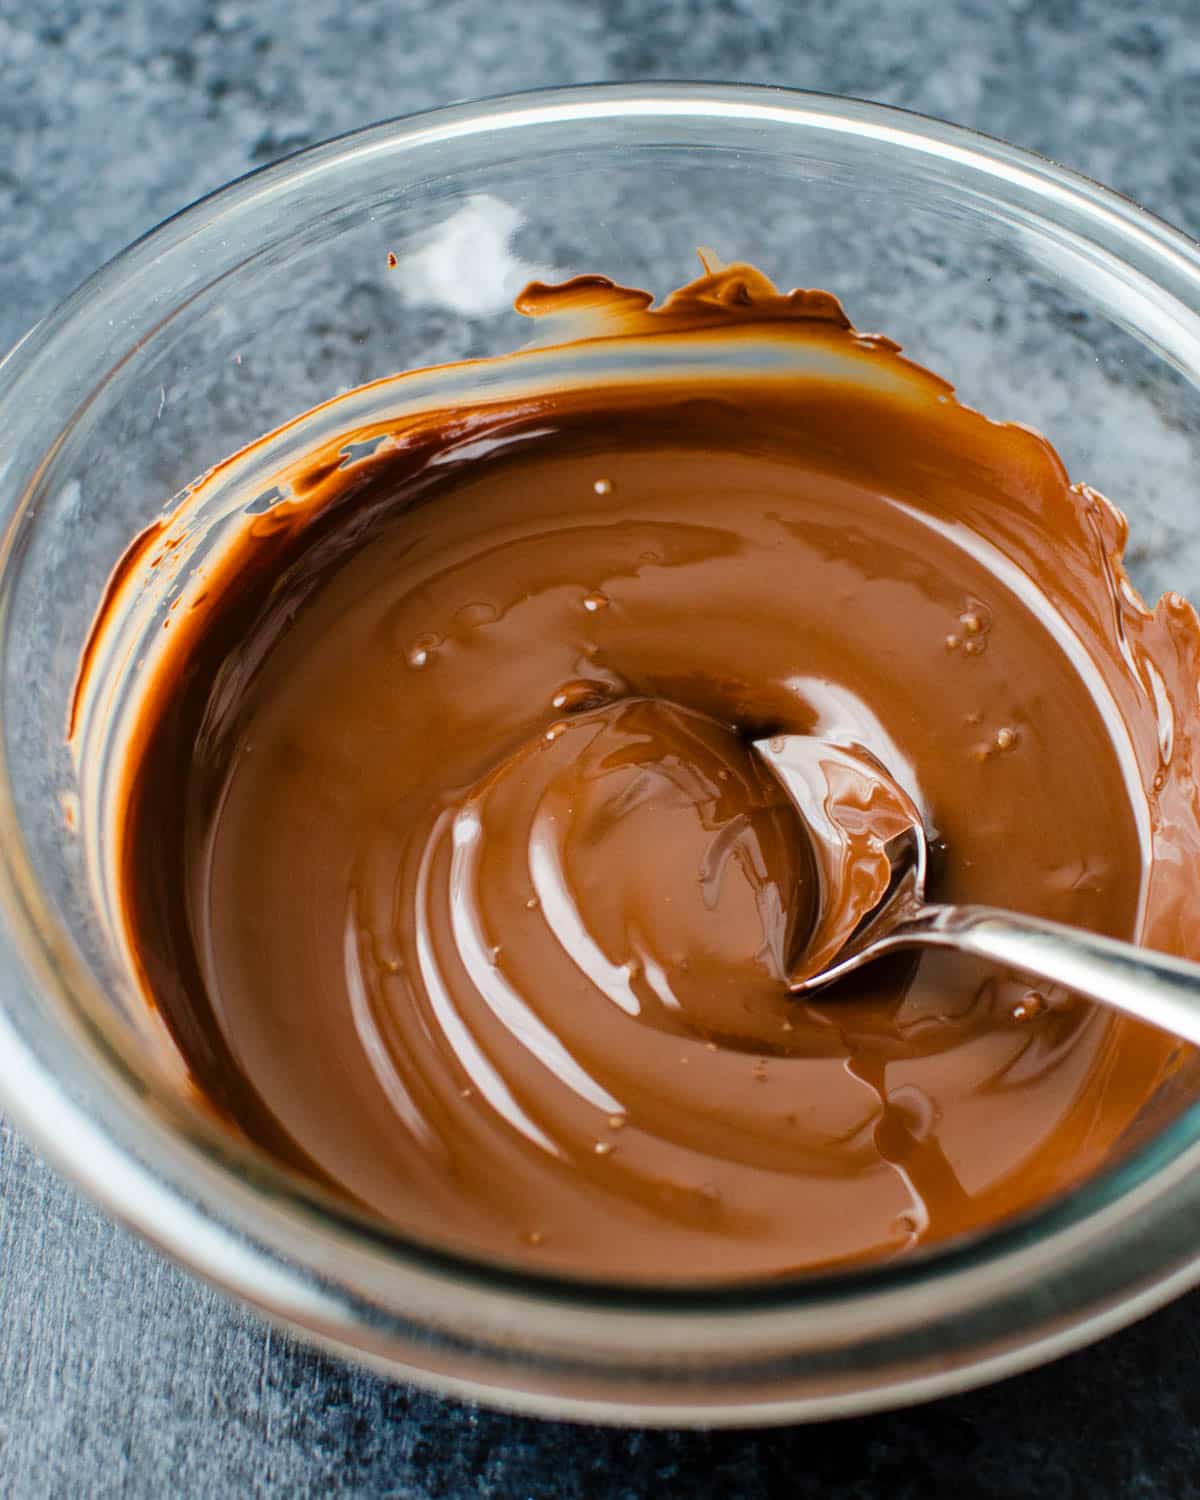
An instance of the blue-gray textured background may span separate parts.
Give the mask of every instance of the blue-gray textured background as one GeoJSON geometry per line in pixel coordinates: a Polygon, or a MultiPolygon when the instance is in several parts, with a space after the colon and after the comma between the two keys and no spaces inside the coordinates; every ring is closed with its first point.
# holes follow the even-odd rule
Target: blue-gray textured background
{"type": "MultiPolygon", "coordinates": [[[[1200,4],[1179,0],[1141,8],[1106,0],[822,0],[207,0],[0,0],[0,350],[100,263],[165,215],[249,168],[364,122],[473,96],[565,82],[672,77],[768,82],[865,96],[943,116],[1033,147],[1113,185],[1192,233],[1200,232],[1200,4]]],[[[761,1433],[661,1434],[567,1428],[470,1410],[367,1377],[297,1347],[164,1263],[58,1182],[0,1121],[0,1496],[317,1494],[614,1500],[618,1497],[997,1497],[1200,1497],[1200,1296],[1187,1299],[1093,1350],[989,1390],[914,1411],[822,1427],[761,1433]]]]}

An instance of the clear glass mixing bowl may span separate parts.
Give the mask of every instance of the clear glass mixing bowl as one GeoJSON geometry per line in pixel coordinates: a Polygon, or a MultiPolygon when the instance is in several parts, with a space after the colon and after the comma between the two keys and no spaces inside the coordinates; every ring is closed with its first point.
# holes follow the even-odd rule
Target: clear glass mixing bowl
{"type": "Polygon", "coordinates": [[[664,293],[695,274],[697,245],[758,264],[781,282],[834,289],[860,328],[887,332],[992,416],[1027,421],[1049,433],[1073,473],[1105,490],[1131,516],[1133,575],[1148,594],[1172,586],[1200,598],[1200,250],[1134,205],[1051,163],[953,127],[865,103],[763,89],[668,85],[577,89],[488,102],[370,128],[249,176],[168,221],[93,277],[0,364],[0,907],[3,912],[0,1101],[47,1156],[98,1200],[180,1261],[303,1335],[393,1374],[514,1408],[612,1421],[701,1424],[811,1418],[912,1401],[1013,1372],[1104,1334],[1200,1279],[1200,1109],[1180,1086],[1156,1100],[1119,1163],[1068,1197],[988,1236],[885,1266],[746,1289],[643,1291],[533,1278],[440,1254],[357,1218],[211,1126],[144,1044],[138,998],[111,944],[94,895],[87,800],[64,740],[80,648],[112,567],[130,541],[190,479],[252,438],[333,393],[398,369],[508,350],[530,337],[510,301],[524,281],[596,271],[664,293]]]}

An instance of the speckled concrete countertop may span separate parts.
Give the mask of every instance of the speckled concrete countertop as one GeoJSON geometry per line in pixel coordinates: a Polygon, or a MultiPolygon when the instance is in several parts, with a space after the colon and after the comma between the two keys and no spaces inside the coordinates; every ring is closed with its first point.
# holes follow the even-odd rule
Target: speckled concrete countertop
{"type": "MultiPolygon", "coordinates": [[[[935,5],[865,0],[400,0],[99,0],[0,0],[0,348],[6,347],[90,271],[165,215],[259,163],[371,120],[477,95],[567,82],[670,77],[768,82],[870,97],[947,117],[1045,152],[1124,191],[1191,233],[1200,233],[1200,5],[1179,0],[1138,9],[1101,0],[962,0],[935,5]]],[[[759,1433],[665,1434],[567,1428],[471,1410],[357,1373],[291,1343],[166,1264],[87,1205],[37,1161],[0,1120],[0,1493],[6,1496],[340,1494],[586,1500],[632,1497],[860,1497],[1200,1497],[1200,1297],[1193,1295],[1097,1348],[1001,1386],[922,1409],[821,1427],[759,1433]]]]}

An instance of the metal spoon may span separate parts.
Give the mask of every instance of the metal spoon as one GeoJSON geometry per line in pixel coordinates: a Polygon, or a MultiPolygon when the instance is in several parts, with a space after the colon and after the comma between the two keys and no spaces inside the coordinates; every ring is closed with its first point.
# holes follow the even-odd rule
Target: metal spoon
{"type": "Polygon", "coordinates": [[[1062,924],[986,906],[926,903],[927,840],[925,822],[917,805],[870,754],[858,747],[837,746],[806,736],[780,736],[754,743],[756,750],[781,781],[812,835],[826,898],[826,912],[789,977],[789,988],[798,995],[816,991],[893,951],[916,946],[951,948],[1068,989],[1200,1045],[1200,965],[1062,924]],[[857,889],[846,899],[847,882],[857,875],[857,889]]]}

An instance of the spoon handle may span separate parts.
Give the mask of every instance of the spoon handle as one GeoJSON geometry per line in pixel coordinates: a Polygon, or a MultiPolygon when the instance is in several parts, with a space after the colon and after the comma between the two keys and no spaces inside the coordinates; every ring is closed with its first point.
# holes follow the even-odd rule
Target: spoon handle
{"type": "Polygon", "coordinates": [[[951,947],[1063,987],[1200,1045],[1200,965],[1124,942],[1054,922],[987,907],[943,905],[922,907],[891,934],[887,946],[929,945],[951,947]]]}

